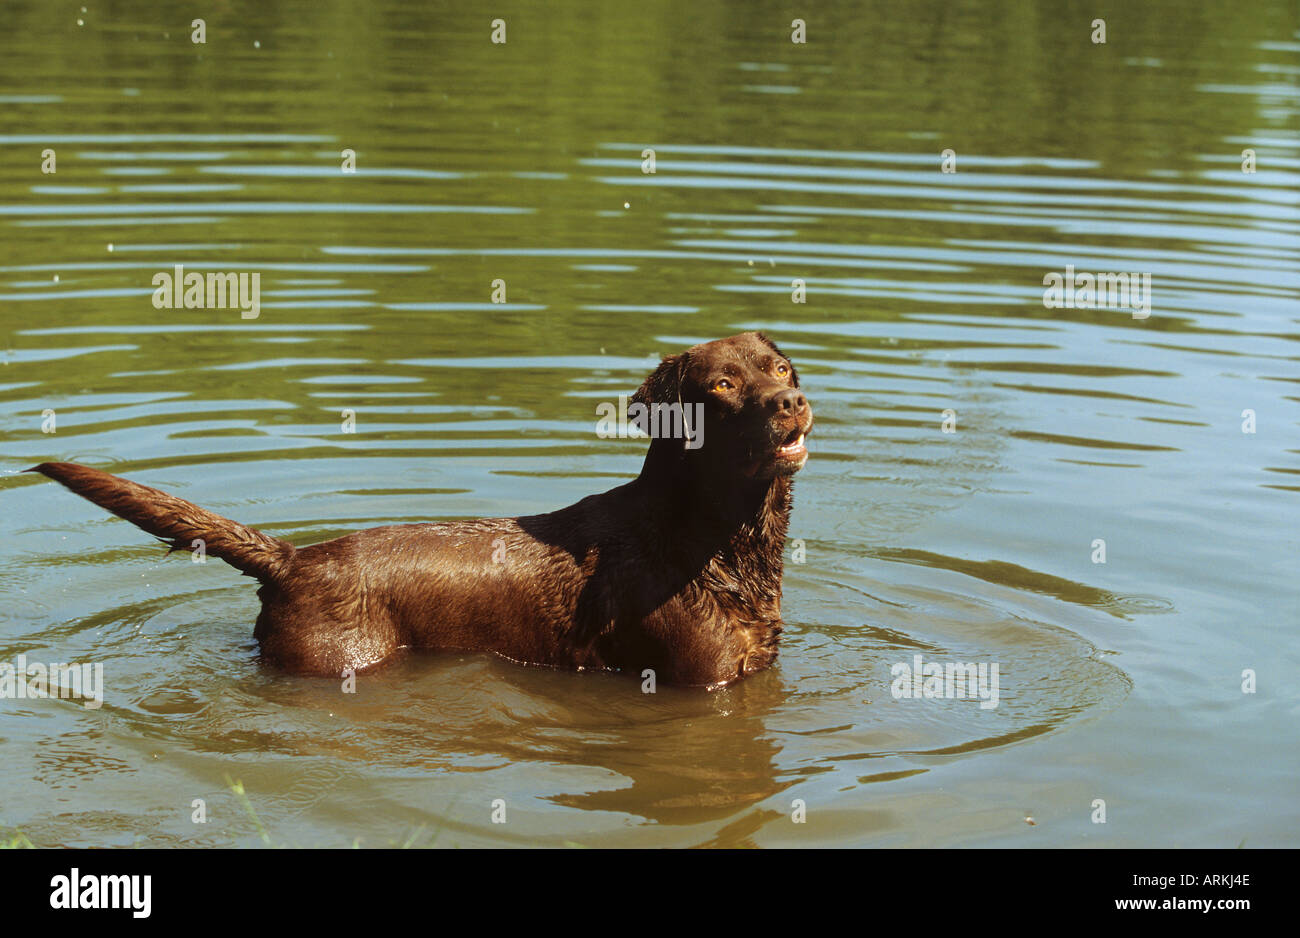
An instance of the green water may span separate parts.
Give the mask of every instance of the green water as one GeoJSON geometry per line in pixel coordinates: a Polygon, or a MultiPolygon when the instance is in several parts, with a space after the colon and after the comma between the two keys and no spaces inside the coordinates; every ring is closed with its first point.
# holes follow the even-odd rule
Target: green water
{"type": "Polygon", "coordinates": [[[238,779],[275,845],[1295,846],[1300,843],[1297,537],[1299,511],[1300,14],[1295,3],[832,3],[807,6],[807,43],[793,44],[786,3],[431,6],[391,2],[86,4],[18,1],[0,12],[0,659],[103,664],[105,701],[0,699],[0,824],[42,845],[260,845],[263,839],[230,784],[238,779]],[[596,437],[596,405],[630,393],[661,354],[754,327],[768,331],[795,360],[818,417],[810,463],[797,479],[780,667],[717,694],[667,689],[648,697],[631,678],[525,669],[482,656],[413,657],[342,692],[338,682],[285,677],[256,661],[254,587],[224,564],[169,557],[136,528],[20,470],[45,459],[77,459],[127,475],[303,545],[376,524],[547,511],[634,476],[644,444],[596,437]],[[174,268],[260,273],[261,311],[154,308],[152,277],[174,268]],[[891,665],[923,659],[999,664],[1000,702],[893,698],[891,665]],[[1044,308],[1043,276],[1066,269],[1151,274],[1151,312],[1044,308]],[[206,15],[206,44],[190,41],[193,16],[206,15]],[[506,20],[507,42],[491,43],[492,17],[506,20]],[[1107,19],[1106,44],[1089,39],[1097,16],[1107,19]]]}

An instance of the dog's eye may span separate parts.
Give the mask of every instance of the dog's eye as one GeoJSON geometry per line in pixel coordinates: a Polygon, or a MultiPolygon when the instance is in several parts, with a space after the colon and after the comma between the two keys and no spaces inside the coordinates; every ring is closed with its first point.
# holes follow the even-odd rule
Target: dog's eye
{"type": "Polygon", "coordinates": [[[713,390],[729,390],[734,388],[733,382],[726,378],[720,378],[713,383],[713,390]]]}
{"type": "Polygon", "coordinates": [[[787,365],[783,363],[778,363],[776,370],[777,374],[783,377],[789,374],[789,369],[787,365]]]}

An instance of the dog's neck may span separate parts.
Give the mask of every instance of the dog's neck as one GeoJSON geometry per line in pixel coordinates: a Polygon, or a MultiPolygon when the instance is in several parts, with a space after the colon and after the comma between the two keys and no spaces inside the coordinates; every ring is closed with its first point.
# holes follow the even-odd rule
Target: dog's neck
{"type": "Polygon", "coordinates": [[[649,522],[670,521],[663,528],[665,536],[696,554],[683,560],[704,572],[712,571],[711,580],[723,575],[741,591],[756,599],[779,597],[783,565],[783,554],[792,503],[793,480],[788,475],[759,480],[740,476],[726,483],[702,471],[680,452],[658,451],[653,443],[636,484],[648,500],[647,510],[649,522]]]}

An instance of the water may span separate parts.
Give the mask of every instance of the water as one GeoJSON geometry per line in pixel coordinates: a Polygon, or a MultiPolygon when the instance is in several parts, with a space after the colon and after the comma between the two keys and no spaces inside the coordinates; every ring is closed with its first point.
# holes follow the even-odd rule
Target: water
{"type": "Polygon", "coordinates": [[[1300,19],[1294,4],[1149,3],[1111,17],[1106,45],[1090,42],[1092,12],[1016,3],[827,4],[808,14],[808,43],[794,45],[783,5],[627,5],[599,11],[504,2],[508,43],[490,43],[490,16],[471,9],[424,12],[386,1],[213,9],[204,46],[191,43],[185,5],[8,3],[0,47],[0,466],[0,661],[102,662],[106,702],[0,700],[0,832],[45,845],[260,845],[301,845],[1296,846],[1297,744],[1297,343],[1300,19]],[[595,437],[596,405],[632,391],[660,354],[754,327],[768,331],[796,361],[818,416],[810,463],[797,480],[780,667],[715,695],[665,688],[647,697],[634,679],[527,669],[477,656],[412,657],[342,693],[338,682],[285,676],[256,662],[254,587],[220,562],[196,565],[86,502],[18,470],[48,458],[90,461],[303,544],[377,524],[548,511],[633,477],[644,445],[595,437]],[[262,311],[153,308],[152,277],[178,263],[193,271],[260,271],[262,311]],[[1151,317],[1111,309],[1045,309],[1043,275],[1066,268],[1151,274],[1151,317]],[[892,664],[923,660],[999,664],[1000,702],[892,697],[892,664]],[[43,149],[55,149],[57,173],[40,173],[43,149]],[[355,150],[357,173],[341,174],[342,150],[355,150]]]}

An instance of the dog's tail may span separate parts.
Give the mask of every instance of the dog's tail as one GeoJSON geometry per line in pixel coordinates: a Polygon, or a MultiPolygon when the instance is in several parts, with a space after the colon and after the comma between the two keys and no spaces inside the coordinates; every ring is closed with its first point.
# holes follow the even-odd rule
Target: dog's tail
{"type": "Polygon", "coordinates": [[[203,550],[226,561],[238,569],[264,583],[276,581],[285,573],[295,550],[290,544],[215,514],[174,496],[80,464],[63,462],[41,464],[25,471],[38,472],[164,541],[171,549],[188,551],[196,547],[194,541],[201,541],[203,550]]]}

